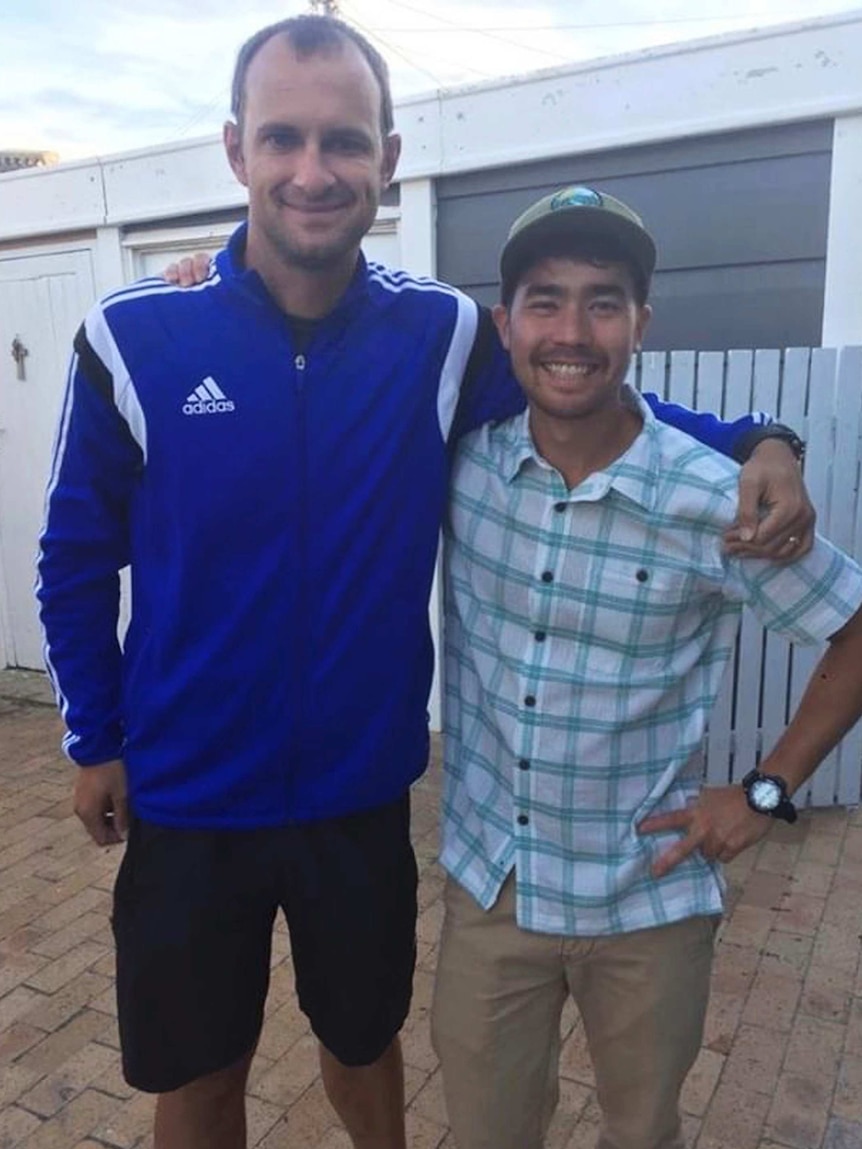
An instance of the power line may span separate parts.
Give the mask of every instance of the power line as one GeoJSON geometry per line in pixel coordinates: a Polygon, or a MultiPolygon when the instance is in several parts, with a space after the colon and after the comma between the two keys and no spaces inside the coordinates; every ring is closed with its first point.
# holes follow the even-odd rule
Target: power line
{"type": "Polygon", "coordinates": [[[355,16],[351,16],[350,21],[356,28],[370,39],[376,40],[390,52],[397,56],[410,66],[430,77],[436,85],[443,86],[440,77],[421,65],[417,64],[387,40],[361,23],[355,16]]]}
{"type": "MultiPolygon", "coordinates": [[[[344,13],[345,17],[349,18],[351,24],[370,39],[375,40],[391,54],[397,56],[411,68],[421,72],[432,80],[436,86],[441,87],[446,86],[441,77],[417,62],[390,41],[383,37],[376,31],[365,25],[352,14],[344,13]]],[[[436,54],[434,59],[461,72],[467,71],[483,79],[492,79],[495,74],[479,70],[474,67],[440,57],[436,54]]]]}
{"type": "Polygon", "coordinates": [[[180,127],[170,139],[172,141],[186,136],[193,127],[205,120],[220,106],[227,108],[230,98],[230,89],[224,86],[215,97],[205,104],[180,127]]]}
{"type": "MultiPolygon", "coordinates": [[[[762,17],[772,17],[775,13],[764,12],[733,15],[719,14],[708,16],[615,22],[598,22],[543,24],[532,24],[528,26],[509,25],[493,28],[465,26],[449,20],[446,27],[435,26],[421,27],[378,25],[377,32],[426,34],[431,32],[448,33],[452,28],[465,33],[488,34],[504,32],[526,33],[567,31],[574,30],[587,31],[593,29],[602,30],[686,24],[757,20],[762,17]]],[[[409,8],[413,12],[441,20],[445,19],[417,8],[409,8]]],[[[781,12],[780,21],[785,22],[794,18],[793,14],[781,12]]],[[[800,19],[809,14],[798,13],[800,19]]],[[[400,4],[401,7],[408,8],[407,4],[400,4]]],[[[399,0],[390,0],[392,4],[399,0]]]]}
{"type": "MultiPolygon", "coordinates": [[[[508,38],[495,32],[482,29],[478,30],[478,34],[514,47],[550,58],[557,63],[569,61],[569,57],[531,46],[508,38]]],[[[412,5],[401,0],[388,0],[393,5],[422,16],[434,19],[460,32],[464,30],[461,24],[448,18],[412,5]]]]}

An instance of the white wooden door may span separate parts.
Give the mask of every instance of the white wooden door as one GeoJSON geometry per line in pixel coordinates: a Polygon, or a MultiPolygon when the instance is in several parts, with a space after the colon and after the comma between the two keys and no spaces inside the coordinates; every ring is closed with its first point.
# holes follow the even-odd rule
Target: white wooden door
{"type": "Polygon", "coordinates": [[[31,668],[42,668],[41,638],[33,591],[37,543],[43,515],[44,494],[60,401],[63,393],[72,337],[96,293],[90,250],[71,250],[50,254],[0,258],[0,602],[3,654],[0,664],[31,668]],[[12,353],[15,340],[26,352],[19,368],[12,353]]]}

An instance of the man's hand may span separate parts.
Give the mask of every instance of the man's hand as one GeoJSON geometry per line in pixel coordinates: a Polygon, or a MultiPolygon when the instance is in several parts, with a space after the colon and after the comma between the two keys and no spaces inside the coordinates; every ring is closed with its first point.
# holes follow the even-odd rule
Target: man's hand
{"type": "Polygon", "coordinates": [[[124,840],[128,829],[128,814],[125,766],[122,761],[113,761],[99,765],[78,767],[73,797],[74,811],[96,843],[100,845],[110,845],[124,840]]]}
{"type": "Polygon", "coordinates": [[[707,859],[729,862],[744,849],[761,839],[770,830],[771,818],[750,810],[742,787],[738,785],[718,788],[704,788],[696,803],[684,809],[650,816],[640,823],[638,831],[645,834],[676,830],[686,831],[686,836],[662,854],[652,866],[652,875],[661,878],[697,849],[707,859]]]}
{"type": "Polygon", "coordinates": [[[184,287],[190,287],[201,283],[208,277],[211,265],[211,258],[208,252],[199,252],[190,257],[184,257],[177,262],[170,263],[162,273],[163,278],[173,285],[184,287]]]}
{"type": "Polygon", "coordinates": [[[725,535],[725,548],[728,553],[740,557],[764,558],[784,562],[794,561],[809,551],[814,541],[815,512],[807,494],[799,465],[790,447],[782,441],[766,439],[759,443],[740,473],[738,514],[736,523],[725,535]]]}

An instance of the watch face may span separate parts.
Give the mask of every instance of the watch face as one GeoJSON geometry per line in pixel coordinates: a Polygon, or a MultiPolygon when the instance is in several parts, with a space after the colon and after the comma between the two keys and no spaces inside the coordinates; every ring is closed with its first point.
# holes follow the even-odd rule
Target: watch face
{"type": "Polygon", "coordinates": [[[777,808],[781,800],[781,791],[778,785],[766,779],[758,779],[751,785],[749,793],[752,803],[760,810],[769,811],[777,808]]]}

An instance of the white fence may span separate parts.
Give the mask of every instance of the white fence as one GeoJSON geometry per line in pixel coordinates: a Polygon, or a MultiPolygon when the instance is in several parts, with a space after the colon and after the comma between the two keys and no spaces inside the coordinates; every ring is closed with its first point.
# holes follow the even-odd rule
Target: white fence
{"type": "MultiPolygon", "coordinates": [[[[766,410],[799,432],[806,441],[805,480],[818,513],[818,530],[862,562],[862,501],[859,496],[862,449],[862,347],[814,350],[644,353],[638,366],[636,382],[641,391],[654,391],[666,399],[733,418],[753,410],[766,410]]],[[[714,785],[741,778],[774,743],[787,721],[822,650],[796,646],[766,632],[749,611],[745,611],[733,666],[728,672],[711,718],[707,743],[707,780],[714,785]]],[[[818,769],[801,801],[817,806],[858,804],[862,790],[862,721],[818,769]]]]}

